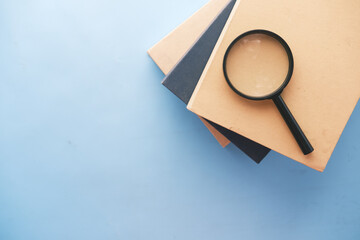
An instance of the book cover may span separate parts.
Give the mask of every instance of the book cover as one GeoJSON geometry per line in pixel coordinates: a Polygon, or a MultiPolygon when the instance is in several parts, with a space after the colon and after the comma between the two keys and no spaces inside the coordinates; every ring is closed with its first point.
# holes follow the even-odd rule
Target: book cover
{"type": "MultiPolygon", "coordinates": [[[[169,72],[163,81],[163,85],[181,99],[184,103],[188,103],[193,92],[204,69],[214,47],[235,4],[236,0],[232,0],[228,4],[209,26],[208,28],[200,37],[192,47],[178,63],[173,70],[169,72]]],[[[216,129],[243,151],[251,158],[258,163],[267,155],[270,150],[246,138],[220,126],[212,122],[208,122],[216,129]]]]}
{"type": "Polygon", "coordinates": [[[149,55],[159,67],[165,75],[171,70],[174,66],[185,54],[188,50],[206,29],[211,23],[214,19],[225,7],[229,2],[229,0],[211,0],[189,18],[170,33],[148,50],[149,55]]]}
{"type": "Polygon", "coordinates": [[[359,99],[360,93],[360,70],[358,66],[360,58],[360,0],[343,0],[295,0],[291,1],[283,0],[264,1],[260,0],[243,0],[236,3],[234,10],[226,25],[189,103],[188,108],[195,113],[212,121],[226,128],[230,129],[282,154],[319,171],[324,170],[340,137],[343,130],[359,99]],[[315,149],[312,154],[304,156],[292,135],[272,101],[257,102],[243,99],[230,89],[225,80],[222,67],[224,55],[228,46],[239,35],[252,29],[265,29],[275,32],[286,40],[293,52],[295,63],[294,73],[291,81],[283,93],[283,97],[315,149]]]}
{"type": "MultiPolygon", "coordinates": [[[[229,0],[212,0],[205,5],[183,23],[147,51],[149,55],[162,71],[166,75],[176,64],[183,56],[199,37],[213,20],[229,2],[229,0]]],[[[230,141],[205,120],[201,118],[200,119],[209,130],[222,147],[226,147],[230,142],[230,141]]]]}

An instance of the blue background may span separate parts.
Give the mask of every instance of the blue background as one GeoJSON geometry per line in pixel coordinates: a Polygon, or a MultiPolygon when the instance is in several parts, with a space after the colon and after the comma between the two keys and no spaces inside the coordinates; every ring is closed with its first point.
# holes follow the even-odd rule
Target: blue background
{"type": "Polygon", "coordinates": [[[258,166],[232,145],[223,150],[196,116],[186,110],[184,105],[160,84],[163,75],[147,55],[145,51],[203,5],[207,0],[184,0],[180,1],[158,0],[121,1],[109,0],[0,0],[0,240],[122,239],[126,240],[149,239],[223,240],[238,239],[335,239],[360,239],[360,189],[359,162],[360,108],[358,104],[324,173],[320,173],[273,152],[258,166]]]}

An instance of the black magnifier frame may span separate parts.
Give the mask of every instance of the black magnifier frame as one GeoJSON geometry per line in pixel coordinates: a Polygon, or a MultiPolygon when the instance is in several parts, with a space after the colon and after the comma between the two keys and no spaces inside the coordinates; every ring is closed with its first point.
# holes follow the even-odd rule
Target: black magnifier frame
{"type": "Polygon", "coordinates": [[[285,40],[275,33],[267,30],[260,29],[256,29],[244,33],[237,37],[229,46],[226,51],[223,62],[223,70],[225,78],[227,83],[234,92],[243,97],[250,100],[260,101],[272,99],[288,126],[296,140],[304,155],[308,155],[314,151],[314,149],[297,122],[285,103],[281,95],[281,94],[290,81],[293,74],[294,66],[294,60],[292,52],[289,46],[285,41],[285,40]],[[253,34],[260,34],[270,36],[281,44],[286,52],[288,57],[289,66],[287,75],[282,84],[278,89],[271,93],[262,97],[258,97],[250,96],[239,91],[232,83],[228,75],[227,68],[227,61],[229,54],[234,46],[238,42],[245,37],[253,34]]]}

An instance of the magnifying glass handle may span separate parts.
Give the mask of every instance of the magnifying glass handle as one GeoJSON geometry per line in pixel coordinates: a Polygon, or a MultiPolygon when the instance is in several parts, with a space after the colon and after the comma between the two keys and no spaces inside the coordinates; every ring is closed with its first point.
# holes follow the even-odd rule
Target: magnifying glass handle
{"type": "Polygon", "coordinates": [[[287,106],[283,99],[280,95],[273,97],[273,100],[276,106],[280,112],[282,116],[292,133],[296,140],[304,155],[308,155],[314,151],[314,149],[309,141],[305,135],[297,122],[287,106]]]}

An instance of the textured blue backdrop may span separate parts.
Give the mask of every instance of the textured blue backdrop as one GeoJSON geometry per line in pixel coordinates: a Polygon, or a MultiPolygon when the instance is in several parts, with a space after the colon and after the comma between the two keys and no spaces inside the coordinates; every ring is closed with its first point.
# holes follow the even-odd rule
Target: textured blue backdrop
{"type": "Polygon", "coordinates": [[[9,240],[119,239],[130,240],[206,239],[211,240],[256,239],[306,239],[347,240],[360,239],[360,138],[360,106],[358,105],[337,147],[325,173],[319,173],[273,152],[258,166],[233,146],[222,149],[198,119],[178,100],[160,84],[163,75],[146,54],[146,50],[203,5],[207,0],[140,0],[136,1],[112,0],[0,0],[0,239],[9,240]]]}

